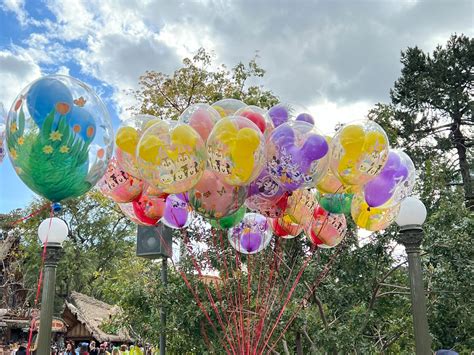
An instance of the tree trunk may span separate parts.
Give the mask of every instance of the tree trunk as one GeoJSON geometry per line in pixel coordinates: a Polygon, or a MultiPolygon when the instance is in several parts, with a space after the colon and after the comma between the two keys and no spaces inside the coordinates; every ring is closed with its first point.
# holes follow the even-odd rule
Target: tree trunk
{"type": "Polygon", "coordinates": [[[467,151],[465,138],[461,130],[461,123],[462,115],[453,115],[453,123],[451,126],[451,131],[453,139],[453,142],[455,146],[459,160],[459,165],[461,173],[464,190],[465,198],[465,202],[466,206],[471,212],[474,211],[474,198],[472,182],[470,174],[470,169],[467,157],[466,151],[467,151]]]}
{"type": "Polygon", "coordinates": [[[297,331],[295,340],[296,346],[296,351],[297,355],[303,355],[303,350],[301,338],[301,333],[297,331]]]}

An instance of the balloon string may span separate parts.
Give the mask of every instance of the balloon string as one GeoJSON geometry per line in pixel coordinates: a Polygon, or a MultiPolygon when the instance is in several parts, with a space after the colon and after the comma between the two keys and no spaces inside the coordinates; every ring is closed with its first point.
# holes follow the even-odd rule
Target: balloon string
{"type": "MultiPolygon", "coordinates": [[[[43,244],[40,272],[38,280],[36,294],[34,302],[34,308],[37,309],[38,304],[39,300],[39,296],[41,292],[41,288],[43,279],[43,273],[46,256],[47,247],[49,235],[51,229],[52,219],[54,212],[52,205],[51,207],[50,214],[50,218],[46,238],[43,244]]],[[[32,315],[28,340],[27,349],[27,355],[29,355],[32,342],[33,332],[36,321],[35,317],[32,315]]],[[[29,218],[30,218],[45,209],[45,205],[40,210],[30,215],[29,218]]]]}
{"type": "Polygon", "coordinates": [[[52,208],[51,205],[52,204],[47,203],[37,210],[24,217],[21,218],[13,222],[11,222],[9,226],[12,227],[13,227],[24,221],[25,221],[38,215],[49,207],[52,208]]]}

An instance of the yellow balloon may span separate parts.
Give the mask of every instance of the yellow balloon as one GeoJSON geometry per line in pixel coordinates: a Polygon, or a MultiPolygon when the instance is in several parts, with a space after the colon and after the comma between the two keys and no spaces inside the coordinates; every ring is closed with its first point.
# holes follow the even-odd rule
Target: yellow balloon
{"type": "Polygon", "coordinates": [[[347,155],[355,156],[359,154],[364,144],[365,138],[365,133],[363,127],[356,125],[348,125],[343,128],[341,132],[340,139],[341,146],[343,147],[347,155]]]}
{"type": "Polygon", "coordinates": [[[363,151],[368,153],[375,152],[373,151],[378,152],[382,151],[387,144],[388,143],[384,135],[380,132],[374,131],[372,131],[367,133],[365,140],[364,146],[363,147],[363,151]]]}
{"type": "Polygon", "coordinates": [[[243,181],[247,181],[252,174],[255,161],[254,158],[254,154],[260,143],[260,138],[257,132],[250,128],[243,128],[238,131],[236,138],[232,147],[231,148],[231,156],[235,164],[232,174],[233,175],[243,181]]]}
{"type": "Polygon", "coordinates": [[[229,119],[223,119],[217,127],[216,133],[219,140],[226,145],[231,146],[234,144],[238,130],[238,129],[233,122],[229,119]]]}
{"type": "Polygon", "coordinates": [[[147,162],[159,164],[160,159],[158,155],[159,151],[164,145],[163,141],[159,139],[159,138],[155,136],[150,135],[145,137],[144,137],[140,145],[138,154],[140,158],[147,162]]]}
{"type": "Polygon", "coordinates": [[[171,133],[171,139],[174,145],[181,145],[182,147],[189,146],[190,148],[194,148],[196,144],[198,137],[195,130],[189,126],[185,125],[180,125],[175,128],[171,133]]]}
{"type": "Polygon", "coordinates": [[[394,207],[384,209],[380,208],[369,207],[362,194],[356,194],[353,199],[351,207],[351,214],[355,223],[360,227],[370,231],[378,231],[387,228],[395,219],[398,214],[401,205],[392,206],[394,207]]]}
{"type": "Polygon", "coordinates": [[[226,112],[222,107],[218,106],[213,106],[214,109],[218,112],[222,119],[223,118],[227,116],[226,112]]]}
{"type": "Polygon", "coordinates": [[[134,155],[136,147],[138,143],[139,136],[137,130],[132,127],[125,126],[119,129],[116,136],[116,144],[119,148],[128,153],[134,155]]]}

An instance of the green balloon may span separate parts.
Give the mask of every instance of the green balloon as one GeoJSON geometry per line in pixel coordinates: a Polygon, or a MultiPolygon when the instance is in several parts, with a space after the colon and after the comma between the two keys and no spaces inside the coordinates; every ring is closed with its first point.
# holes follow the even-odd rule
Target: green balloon
{"type": "Polygon", "coordinates": [[[342,214],[348,215],[351,211],[351,206],[353,194],[324,194],[319,198],[319,202],[322,208],[331,213],[342,214]]]}
{"type": "Polygon", "coordinates": [[[215,219],[210,219],[209,221],[212,227],[219,229],[228,229],[238,224],[243,218],[246,212],[246,208],[247,207],[243,206],[241,208],[234,213],[230,215],[221,218],[217,220],[215,219]]]}

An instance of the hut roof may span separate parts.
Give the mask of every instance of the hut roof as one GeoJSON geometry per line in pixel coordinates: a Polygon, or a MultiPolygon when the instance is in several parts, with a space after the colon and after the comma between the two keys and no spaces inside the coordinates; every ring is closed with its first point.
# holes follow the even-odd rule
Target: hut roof
{"type": "Polygon", "coordinates": [[[132,341],[128,332],[126,329],[120,329],[117,334],[108,334],[99,327],[114,316],[120,313],[120,308],[116,306],[113,306],[86,295],[73,291],[69,299],[65,303],[65,307],[76,317],[78,321],[84,325],[94,338],[100,342],[126,342],[128,343],[132,341]]]}

